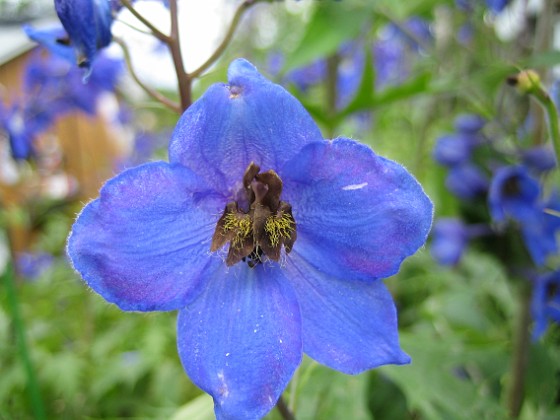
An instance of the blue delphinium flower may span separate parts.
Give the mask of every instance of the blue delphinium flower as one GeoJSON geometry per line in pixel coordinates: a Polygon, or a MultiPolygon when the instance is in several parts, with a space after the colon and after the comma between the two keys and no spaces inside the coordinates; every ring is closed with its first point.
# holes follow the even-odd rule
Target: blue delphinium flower
{"type": "Polygon", "coordinates": [[[546,273],[537,277],[534,281],[531,308],[532,315],[535,322],[532,333],[533,339],[538,339],[543,335],[548,327],[550,321],[560,323],[560,271],[553,271],[555,272],[546,273]]]}
{"type": "Polygon", "coordinates": [[[525,244],[535,264],[539,266],[544,264],[548,256],[558,252],[558,245],[556,239],[556,234],[560,228],[560,218],[549,213],[550,209],[556,211],[560,208],[560,201],[554,194],[547,201],[543,200],[541,188],[538,180],[531,176],[525,166],[508,166],[497,170],[492,180],[489,190],[488,199],[491,215],[495,222],[502,223],[509,219],[513,220],[518,223],[524,239],[525,244]]]}
{"type": "Polygon", "coordinates": [[[85,68],[89,70],[96,55],[99,50],[109,45],[112,39],[111,28],[113,20],[111,3],[106,0],[55,0],[55,7],[57,14],[69,37],[69,41],[76,51],[77,64],[81,67],[85,68]]]}
{"type": "Polygon", "coordinates": [[[52,266],[54,258],[51,254],[43,252],[23,252],[17,255],[17,270],[20,275],[29,280],[35,280],[41,276],[46,270],[52,266]]]}
{"type": "Polygon", "coordinates": [[[404,364],[410,359],[399,347],[394,303],[381,279],[396,273],[403,259],[415,252],[424,243],[431,224],[433,206],[419,184],[402,166],[379,156],[366,146],[345,138],[325,141],[314,122],[297,100],[279,86],[268,81],[246,60],[234,60],[228,71],[229,84],[215,84],[181,116],[169,145],[169,162],[151,162],[123,172],[103,186],[99,198],[88,204],[77,218],[68,240],[68,254],[75,268],[91,288],[122,309],[139,311],[178,310],[178,349],[183,366],[193,382],[214,398],[217,419],[263,417],[275,404],[305,353],[320,363],[352,375],[387,363],[404,364]]]}

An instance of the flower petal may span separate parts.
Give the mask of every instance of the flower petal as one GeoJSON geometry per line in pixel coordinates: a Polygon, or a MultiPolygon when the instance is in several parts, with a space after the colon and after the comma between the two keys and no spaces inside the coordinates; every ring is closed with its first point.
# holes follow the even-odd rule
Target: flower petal
{"type": "Polygon", "coordinates": [[[209,256],[210,242],[216,222],[215,214],[219,214],[225,203],[223,198],[211,195],[201,181],[186,168],[161,162],[156,162],[143,165],[126,171],[109,181],[101,190],[100,197],[85,207],[74,225],[68,241],[68,254],[75,268],[95,291],[124,310],[148,311],[153,310],[170,310],[182,308],[197,296],[206,279],[205,270],[212,260],[209,256]]]}
{"type": "Polygon", "coordinates": [[[77,53],[77,61],[80,66],[89,69],[94,58],[98,50],[109,45],[112,39],[111,28],[113,19],[112,16],[111,3],[105,0],[55,0],[55,9],[60,20],[66,30],[77,53]]]}
{"type": "Polygon", "coordinates": [[[276,403],[301,360],[302,354],[300,312],[294,293],[277,264],[260,265],[250,270],[246,264],[238,264],[228,269],[221,263],[216,269],[204,294],[186,309],[180,312],[178,322],[178,344],[179,354],[186,372],[194,383],[214,398],[217,419],[250,419],[263,417],[276,403]]]}
{"type": "Polygon", "coordinates": [[[320,131],[302,105],[282,87],[272,83],[259,74],[255,67],[244,59],[237,59],[230,65],[228,75],[230,85],[216,84],[209,88],[207,92],[185,112],[179,121],[172,137],[169,149],[170,162],[180,162],[202,176],[211,184],[221,191],[226,191],[241,180],[248,165],[252,161],[261,167],[263,171],[276,168],[295,155],[308,142],[322,139],[320,131]]]}
{"type": "Polygon", "coordinates": [[[398,164],[377,155],[368,147],[348,139],[337,139],[333,141],[316,142],[305,147],[296,158],[290,161],[279,174],[284,182],[283,199],[292,205],[293,215],[297,225],[297,239],[293,249],[317,269],[338,278],[370,280],[395,274],[404,258],[411,255],[424,244],[432,222],[432,204],[414,177],[398,164]]]}
{"type": "Polygon", "coordinates": [[[396,310],[391,296],[382,281],[366,282],[349,282],[345,280],[327,276],[305,261],[296,251],[288,256],[287,268],[292,285],[296,291],[301,309],[304,352],[317,361],[327,366],[348,374],[354,374],[386,364],[405,364],[410,362],[410,358],[399,348],[396,310]]]}

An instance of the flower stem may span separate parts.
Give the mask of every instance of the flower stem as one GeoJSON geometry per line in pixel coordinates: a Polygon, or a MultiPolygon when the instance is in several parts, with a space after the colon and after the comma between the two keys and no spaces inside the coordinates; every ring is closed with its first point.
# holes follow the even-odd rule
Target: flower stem
{"type": "Polygon", "coordinates": [[[295,420],[295,416],[294,415],[290,410],[283,398],[281,395],[276,405],[276,407],[284,420],[295,420]]]}
{"type": "Polygon", "coordinates": [[[163,42],[168,43],[169,37],[165,34],[160,31],[148,20],[143,16],[134,8],[129,0],[120,0],[123,6],[130,11],[132,15],[136,17],[139,21],[147,27],[155,37],[163,42]]]}
{"type": "Polygon", "coordinates": [[[130,54],[127,46],[124,41],[118,38],[114,37],[113,38],[114,41],[121,46],[124,55],[125,61],[129,70],[130,74],[137,84],[150,96],[154,99],[173,111],[179,114],[181,113],[181,109],[180,105],[172,101],[168,98],[157,91],[151,88],[141,81],[134,69],[132,65],[130,54]]]}
{"type": "Polygon", "coordinates": [[[169,4],[171,20],[171,32],[167,44],[171,54],[173,61],[177,77],[182,111],[184,111],[192,104],[192,77],[188,75],[185,69],[181,49],[179,32],[178,15],[177,0],[170,0],[169,4]]]}
{"type": "Polygon", "coordinates": [[[556,157],[556,161],[560,164],[560,132],[558,111],[552,99],[543,85],[538,74],[532,70],[526,70],[509,77],[507,80],[509,84],[514,86],[521,92],[531,95],[544,109],[547,115],[547,121],[549,134],[551,138],[556,157]]]}
{"type": "Polygon", "coordinates": [[[190,73],[190,77],[194,78],[199,76],[215,62],[222,54],[230,43],[244,13],[252,6],[266,0],[244,0],[236,11],[225,36],[221,43],[210,57],[199,67],[190,73]]]}
{"type": "Polygon", "coordinates": [[[11,312],[13,325],[15,331],[17,346],[17,351],[20,357],[27,376],[27,389],[34,417],[37,420],[46,419],[45,412],[40,389],[32,362],[30,357],[26,340],[24,324],[22,318],[17,294],[15,284],[15,273],[12,264],[8,264],[5,272],[3,276],[7,298],[11,312]]]}
{"type": "Polygon", "coordinates": [[[522,407],[524,396],[524,387],[526,370],[528,359],[529,347],[530,299],[530,290],[529,285],[524,282],[519,291],[519,312],[514,340],[514,345],[510,369],[509,387],[506,401],[509,414],[511,418],[518,418],[522,407]]]}

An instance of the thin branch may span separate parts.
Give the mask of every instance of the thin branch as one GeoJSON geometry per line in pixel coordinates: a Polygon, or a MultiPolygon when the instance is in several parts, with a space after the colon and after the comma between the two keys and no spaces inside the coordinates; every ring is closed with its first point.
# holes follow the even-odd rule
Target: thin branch
{"type": "Polygon", "coordinates": [[[192,72],[189,75],[191,79],[199,76],[213,64],[223,53],[231,41],[239,23],[244,13],[253,5],[268,0],[244,0],[238,8],[235,13],[232,21],[224,38],[221,43],[214,52],[202,65],[192,72]]]}
{"type": "Polygon", "coordinates": [[[177,0],[170,0],[169,5],[171,20],[171,32],[167,44],[173,60],[178,82],[178,85],[181,102],[181,107],[184,112],[192,103],[191,82],[192,78],[187,73],[185,69],[181,50],[179,30],[177,0]]]}
{"type": "Polygon", "coordinates": [[[123,40],[113,37],[114,41],[121,46],[124,54],[125,61],[131,75],[137,84],[150,96],[155,100],[161,103],[168,108],[177,113],[181,114],[182,110],[179,104],[171,100],[157,91],[151,88],[142,82],[139,78],[132,65],[130,54],[126,45],[123,40]]]}
{"type": "Polygon", "coordinates": [[[129,0],[120,0],[122,5],[127,9],[142,23],[150,30],[155,37],[164,42],[167,43],[169,42],[169,37],[158,29],[148,20],[143,16],[134,8],[129,0]]]}
{"type": "Polygon", "coordinates": [[[131,29],[132,29],[137,32],[148,35],[153,35],[151,31],[147,30],[141,29],[123,20],[120,19],[117,21],[131,29]]]}

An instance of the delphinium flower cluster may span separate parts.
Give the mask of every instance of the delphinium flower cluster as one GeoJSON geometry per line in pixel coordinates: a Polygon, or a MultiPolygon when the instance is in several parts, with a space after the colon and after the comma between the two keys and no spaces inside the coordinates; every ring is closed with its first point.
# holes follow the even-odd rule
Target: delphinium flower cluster
{"type": "Polygon", "coordinates": [[[522,278],[533,285],[533,315],[535,323],[532,335],[536,338],[543,334],[548,320],[559,321],[553,307],[559,296],[555,285],[558,267],[558,243],[557,236],[560,229],[560,201],[557,188],[551,185],[556,167],[554,152],[550,146],[526,144],[526,139],[505,141],[506,135],[479,115],[470,114],[458,116],[455,121],[455,132],[438,137],[433,154],[435,161],[446,168],[445,186],[459,201],[462,218],[440,218],[435,224],[431,249],[433,256],[439,263],[452,266],[460,263],[461,257],[469,243],[473,242],[498,258],[513,276],[522,278]]]}

